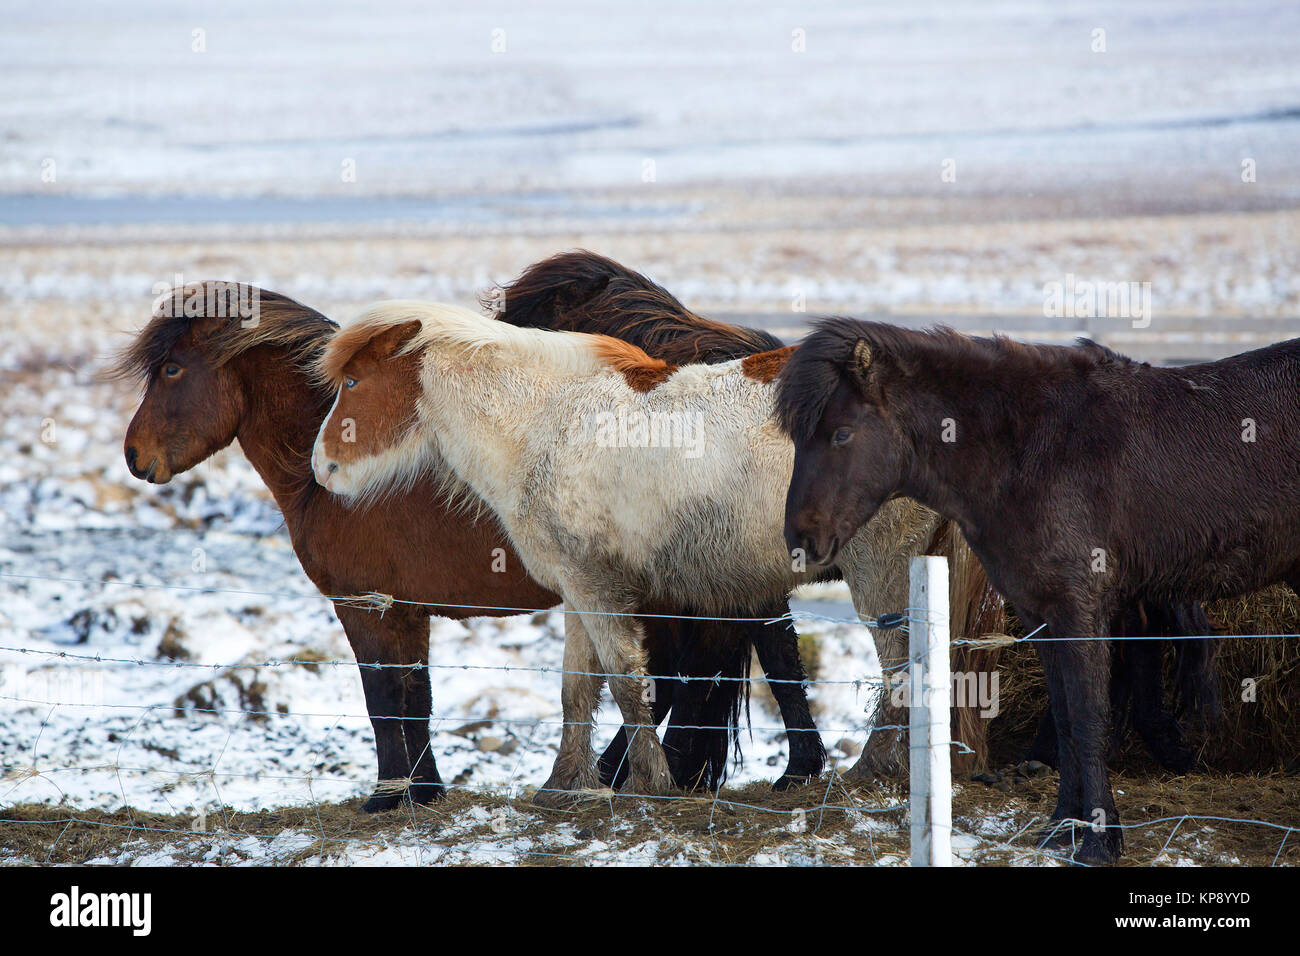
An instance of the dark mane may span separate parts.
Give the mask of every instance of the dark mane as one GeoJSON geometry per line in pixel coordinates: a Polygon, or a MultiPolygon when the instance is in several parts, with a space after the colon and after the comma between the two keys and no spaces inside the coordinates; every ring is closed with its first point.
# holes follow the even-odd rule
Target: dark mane
{"type": "Polygon", "coordinates": [[[294,364],[308,364],[314,359],[337,325],[321,313],[281,294],[250,286],[242,286],[247,297],[242,301],[256,305],[255,322],[239,310],[235,283],[211,280],[187,285],[157,303],[154,316],[103,374],[108,379],[148,381],[190,329],[195,318],[226,318],[205,335],[204,346],[213,363],[219,366],[257,345],[269,344],[286,348],[294,364]],[[203,308],[195,309],[196,300],[203,308]]]}
{"type": "Polygon", "coordinates": [[[608,258],[583,250],[558,254],[529,267],[516,280],[497,292],[500,298],[489,294],[480,297],[484,308],[497,311],[499,320],[518,326],[604,334],[620,338],[671,364],[718,363],[783,347],[783,342],[766,332],[709,320],[690,312],[676,297],[650,279],[608,258]]]}
{"type": "Polygon", "coordinates": [[[914,330],[879,322],[833,317],[817,321],[815,329],[795,351],[779,379],[775,411],[784,429],[796,442],[810,439],[831,397],[845,376],[852,375],[858,343],[866,343],[874,357],[904,368],[922,366],[933,373],[965,380],[987,373],[1005,377],[1007,382],[1030,377],[1041,382],[1045,376],[1061,377],[1105,365],[1136,365],[1133,361],[1083,337],[1073,346],[1037,345],[1023,343],[1003,336],[974,337],[943,326],[925,330],[914,330]]]}

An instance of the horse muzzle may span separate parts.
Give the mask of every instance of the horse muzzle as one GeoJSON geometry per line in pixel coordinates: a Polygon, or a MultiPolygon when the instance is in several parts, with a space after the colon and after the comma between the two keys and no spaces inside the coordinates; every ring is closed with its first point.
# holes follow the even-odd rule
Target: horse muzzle
{"type": "Polygon", "coordinates": [[[311,466],[315,479],[320,486],[330,490],[330,483],[339,470],[339,464],[329,459],[314,448],[311,459],[311,466]]]}
{"type": "Polygon", "coordinates": [[[806,531],[792,523],[788,523],[785,530],[785,538],[788,549],[792,555],[800,551],[807,562],[817,565],[830,565],[838,555],[843,543],[839,536],[821,534],[814,531],[806,531]]]}
{"type": "Polygon", "coordinates": [[[125,448],[125,457],[128,468],[133,477],[152,483],[163,484],[168,482],[171,476],[170,472],[162,462],[157,454],[150,458],[147,465],[141,465],[142,457],[135,446],[131,445],[125,448]]]}

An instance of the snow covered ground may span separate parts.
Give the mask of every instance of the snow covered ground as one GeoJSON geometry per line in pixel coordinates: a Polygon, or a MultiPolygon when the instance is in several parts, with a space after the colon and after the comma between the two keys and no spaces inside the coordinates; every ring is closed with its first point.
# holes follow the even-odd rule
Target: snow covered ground
{"type": "MultiPolygon", "coordinates": [[[[291,862],[309,857],[343,863],[484,862],[733,862],[712,825],[664,836],[641,810],[575,823],[529,817],[512,798],[545,779],[559,736],[560,621],[554,613],[433,624],[434,743],[443,777],[458,788],[446,808],[358,835],[347,801],[368,793],[374,777],[373,740],[350,651],[330,608],[300,572],[274,505],[236,447],[160,489],[131,479],[119,448],[136,396],[92,379],[104,356],[146,320],[156,283],[225,277],[280,290],[341,318],[369,299],[405,296],[460,302],[558,249],[589,246],[648,272],[701,312],[762,315],[789,338],[815,313],[954,312],[1041,317],[1044,284],[1070,275],[1152,283],[1156,332],[1166,316],[1285,321],[1299,313],[1300,155],[1300,9],[1281,0],[1112,3],[893,4],[827,0],[794,8],[674,0],[638,8],[494,1],[451,10],[407,0],[359,10],[337,0],[311,6],[237,0],[202,10],[171,0],[112,6],[77,0],[9,11],[0,43],[0,670],[0,805],[138,827],[136,813],[222,819],[199,850],[124,834],[116,846],[85,851],[96,862],[291,862]],[[260,819],[257,832],[227,826],[232,812],[260,819]]],[[[742,859],[754,863],[905,862],[894,793],[855,798],[838,840],[796,829],[742,859]]],[[[785,766],[777,713],[758,689],[733,797],[784,815],[843,794],[796,794],[783,802],[757,787],[785,766]]],[[[866,733],[867,690],[826,683],[809,691],[832,760],[850,764],[866,733]]],[[[842,681],[876,675],[874,648],[862,627],[812,622],[820,674],[842,681]]],[[[993,807],[960,822],[959,858],[1045,862],[1030,852],[996,849],[1025,825],[1025,814],[993,807]]],[[[830,617],[846,616],[842,592],[810,597],[830,617]]],[[[0,848],[0,862],[45,858],[45,850],[0,848]]],[[[602,743],[617,723],[608,700],[600,713],[602,743]]],[[[1197,860],[1233,862],[1226,850],[1197,860]]]]}
{"type": "MultiPolygon", "coordinates": [[[[0,713],[1,803],[64,803],[77,809],[130,807],[149,812],[195,812],[220,805],[247,811],[317,800],[337,801],[367,792],[374,779],[373,739],[350,650],[331,610],[300,570],[275,507],[236,447],[162,488],[145,485],[127,475],[119,447],[134,397],[123,387],[90,383],[78,372],[18,376],[6,393],[0,454],[0,713]]],[[[546,612],[503,619],[435,620],[431,636],[435,746],[443,778],[473,788],[518,789],[544,781],[558,742],[562,617],[546,612]]],[[[869,636],[859,625],[806,624],[822,636],[822,667],[840,679],[879,674],[869,636]]],[[[862,741],[868,692],[839,685],[813,691],[828,744],[862,741]]],[[[753,736],[735,782],[774,778],[785,766],[781,720],[756,697],[753,736]]],[[[841,617],[849,612],[841,595],[830,593],[830,603],[804,605],[841,617]]],[[[605,738],[618,724],[608,698],[600,716],[605,738]]]]}

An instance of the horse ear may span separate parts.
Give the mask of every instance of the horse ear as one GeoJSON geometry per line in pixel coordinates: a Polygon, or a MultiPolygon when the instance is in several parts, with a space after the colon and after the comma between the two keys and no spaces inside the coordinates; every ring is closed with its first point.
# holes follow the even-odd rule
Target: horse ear
{"type": "Polygon", "coordinates": [[[854,348],[853,356],[855,364],[860,375],[865,376],[869,369],[872,358],[872,351],[869,345],[865,339],[859,339],[854,348]]]}
{"type": "Polygon", "coordinates": [[[422,329],[422,323],[418,320],[413,320],[391,327],[376,335],[372,341],[375,349],[382,355],[389,356],[397,351],[422,329]]]}
{"type": "Polygon", "coordinates": [[[866,340],[859,339],[854,348],[850,367],[852,379],[858,384],[859,388],[865,388],[872,364],[873,355],[872,350],[866,340]]]}

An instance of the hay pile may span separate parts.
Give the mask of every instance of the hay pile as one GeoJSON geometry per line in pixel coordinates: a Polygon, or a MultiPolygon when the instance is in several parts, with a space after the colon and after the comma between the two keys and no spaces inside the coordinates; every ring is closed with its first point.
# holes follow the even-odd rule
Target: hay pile
{"type": "MultiPolygon", "coordinates": [[[[1210,734],[1188,729],[1188,742],[1198,754],[1201,769],[1225,772],[1263,772],[1300,769],[1300,638],[1270,637],[1234,638],[1238,635],[1300,634],[1300,598],[1281,585],[1242,598],[1216,602],[1206,609],[1220,637],[1216,656],[1223,697],[1223,724],[1210,734]],[[1245,699],[1243,681],[1254,681],[1254,700],[1245,699]]],[[[995,665],[999,672],[1000,712],[988,725],[989,762],[994,768],[1022,760],[1030,745],[1047,702],[1045,683],[1035,649],[1027,644],[1004,648],[995,665]]],[[[1131,729],[1111,757],[1112,766],[1147,771],[1158,767],[1131,729]]],[[[1011,612],[1007,632],[1022,637],[1023,630],[1011,612]]],[[[1171,654],[1166,652],[1167,671],[1171,654]]]]}

